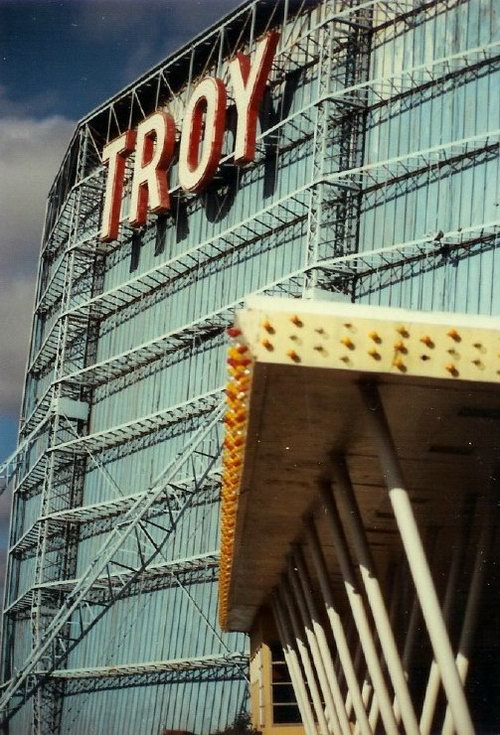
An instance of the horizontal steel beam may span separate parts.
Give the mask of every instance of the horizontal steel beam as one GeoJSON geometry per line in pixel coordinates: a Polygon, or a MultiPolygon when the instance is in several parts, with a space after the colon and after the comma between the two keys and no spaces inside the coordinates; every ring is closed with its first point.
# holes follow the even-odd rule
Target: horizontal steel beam
{"type": "MultiPolygon", "coordinates": [[[[218,572],[219,553],[215,551],[183,559],[179,559],[129,571],[115,567],[115,571],[96,578],[86,597],[86,602],[90,604],[102,604],[107,601],[112,600],[114,591],[120,590],[132,575],[138,575],[136,582],[139,587],[128,587],[127,596],[132,596],[136,594],[158,589],[168,588],[176,584],[173,577],[182,578],[182,584],[195,584],[205,581],[214,581],[216,577],[212,572],[218,572]],[[211,576],[206,576],[209,571],[211,576]]],[[[19,597],[11,604],[5,607],[3,613],[10,616],[22,614],[31,609],[35,593],[39,591],[54,595],[56,601],[62,593],[63,598],[71,594],[82,579],[68,579],[47,582],[33,586],[19,597]]]]}

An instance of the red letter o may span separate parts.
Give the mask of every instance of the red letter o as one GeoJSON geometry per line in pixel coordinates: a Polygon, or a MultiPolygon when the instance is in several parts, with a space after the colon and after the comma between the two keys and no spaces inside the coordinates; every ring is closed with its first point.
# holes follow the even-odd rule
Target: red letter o
{"type": "Polygon", "coordinates": [[[179,156],[179,183],[186,192],[198,193],[209,182],[216,170],[220,161],[225,125],[226,101],[226,90],[223,81],[216,78],[210,77],[203,80],[197,85],[187,106],[184,117],[182,128],[179,156]]]}

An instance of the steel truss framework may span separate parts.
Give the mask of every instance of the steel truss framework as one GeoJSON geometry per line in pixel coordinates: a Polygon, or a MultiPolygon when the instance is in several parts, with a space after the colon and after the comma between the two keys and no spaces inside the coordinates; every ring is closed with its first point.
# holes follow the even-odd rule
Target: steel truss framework
{"type": "MultiPolygon", "coordinates": [[[[33,735],[59,731],[60,695],[97,689],[116,676],[136,683],[175,677],[242,676],[242,662],[230,652],[214,664],[160,662],[161,672],[137,668],[133,673],[105,674],[98,667],[75,676],[61,667],[69,654],[115,602],[144,588],[150,591],[171,585],[183,586],[215,579],[217,554],[156,562],[186,509],[215,495],[218,479],[218,426],[221,416],[220,389],[192,397],[187,401],[98,432],[89,432],[85,411],[102,385],[109,389],[163,367],[165,359],[175,361],[199,347],[218,343],[245,295],[160,336],[98,361],[95,356],[99,332],[112,318],[130,316],[194,282],[200,273],[214,273],[236,258],[272,249],[280,238],[302,237],[306,241],[303,266],[259,287],[262,293],[304,296],[316,287],[350,296],[401,279],[496,246],[500,222],[493,222],[359,253],[357,238],[360,212],[368,198],[371,206],[390,193],[409,189],[498,156],[499,130],[373,163],[363,162],[363,142],[372,111],[383,109],[396,113],[499,68],[499,42],[475,48],[378,78],[369,77],[370,48],[375,31],[427,22],[430,13],[444,13],[458,3],[454,0],[415,3],[375,0],[345,3],[333,13],[327,2],[317,23],[310,24],[308,2],[249,2],[210,33],[93,113],[79,125],[51,192],[41,254],[34,331],[18,450],[0,469],[2,488],[10,484],[14,493],[8,588],[13,582],[12,561],[34,557],[36,567],[32,586],[8,601],[4,621],[4,687],[0,705],[6,720],[33,697],[33,735]],[[254,177],[272,152],[285,165],[306,145],[313,161],[309,182],[194,246],[111,288],[103,288],[106,263],[131,242],[132,230],[124,225],[118,243],[104,246],[97,240],[105,174],[101,159],[102,145],[164,103],[178,116],[196,78],[214,71],[227,81],[226,59],[237,50],[251,49],[255,38],[275,23],[286,28],[273,68],[271,90],[279,93],[295,70],[316,69],[318,76],[314,99],[289,115],[283,107],[258,136],[256,160],[246,174],[254,177]],[[82,506],[85,471],[94,466],[108,485],[104,460],[160,440],[174,431],[195,429],[204,426],[152,486],[127,496],[116,486],[113,500],[82,506]],[[31,619],[33,650],[20,670],[11,670],[8,649],[18,619],[31,619]],[[77,576],[77,549],[81,538],[108,533],[84,575],[77,576]],[[23,525],[23,504],[36,496],[40,499],[40,515],[28,528],[23,525]],[[345,57],[348,70],[340,89],[332,84],[334,57],[345,57]],[[328,141],[340,142],[340,163],[334,172],[327,154],[328,141]],[[136,561],[125,569],[119,548],[132,540],[136,561]],[[41,387],[32,395],[28,386],[38,383],[41,387]],[[59,551],[57,562],[50,561],[52,552],[59,551]]],[[[171,197],[191,211],[201,205],[175,188],[171,197]]],[[[231,166],[232,155],[224,157],[222,171],[231,166]]]]}
{"type": "MultiPolygon", "coordinates": [[[[149,489],[141,493],[107,537],[94,561],[76,582],[47,626],[25,667],[13,677],[4,693],[3,702],[10,702],[16,710],[28,698],[39,693],[43,680],[55,670],[59,662],[64,661],[71,650],[117,600],[121,599],[135,581],[148,569],[149,576],[153,576],[150,570],[152,562],[160,555],[170,536],[175,530],[182,516],[198,494],[200,485],[218,460],[220,449],[220,424],[224,407],[223,403],[214,413],[207,426],[199,431],[183,453],[159,476],[149,489]],[[161,496],[166,498],[168,525],[162,525],[163,535],[159,543],[154,541],[151,526],[158,526],[148,517],[148,512],[161,496]],[[125,541],[135,537],[137,544],[137,566],[126,566],[119,557],[119,551],[125,541]],[[182,492],[174,481],[186,471],[186,465],[193,474],[188,492],[182,492]],[[77,620],[80,631],[73,639],[67,635],[68,622],[77,620]],[[98,595],[94,608],[89,605],[89,594],[94,594],[97,587],[98,595]],[[107,590],[100,599],[99,590],[107,590]],[[147,548],[140,542],[147,541],[147,548]]],[[[168,562],[164,570],[178,582],[178,569],[169,568],[168,562]]],[[[39,589],[32,597],[36,598],[41,594],[39,589]]],[[[180,562],[184,571],[187,563],[180,562]]]]}
{"type": "Polygon", "coordinates": [[[421,537],[383,405],[376,386],[365,383],[362,389],[365,410],[375,435],[377,451],[397,527],[391,531],[401,542],[402,552],[397,568],[389,568],[389,578],[385,581],[374,559],[372,539],[388,530],[365,522],[345,457],[338,456],[332,461],[331,477],[318,488],[318,500],[313,503],[288,554],[286,569],[272,596],[272,609],[306,734],[350,732],[353,721],[357,732],[372,735],[382,726],[383,732],[395,735],[402,731],[423,735],[439,730],[447,734],[469,735],[475,732],[464,693],[481,596],[492,554],[495,531],[496,487],[488,486],[478,497],[465,495],[446,569],[440,570],[445,581],[442,606],[428,566],[438,540],[436,527],[427,528],[427,538],[421,537]],[[412,667],[424,642],[423,625],[429,637],[432,653],[423,683],[423,696],[418,717],[410,692],[412,667]],[[341,575],[333,581],[328,571],[324,548],[332,542],[341,575]],[[451,630],[457,626],[456,653],[451,646],[451,630]],[[444,707],[440,701],[441,686],[444,694],[444,707]]]}
{"type": "MultiPolygon", "coordinates": [[[[127,569],[104,575],[96,579],[86,599],[86,603],[90,605],[101,605],[108,601],[113,601],[115,591],[120,590],[127,582],[127,595],[132,596],[136,594],[167,588],[175,585],[179,582],[184,585],[217,580],[218,552],[193,557],[149,566],[129,583],[129,576],[136,573],[127,569]]],[[[43,584],[44,591],[48,593],[47,597],[53,595],[59,600],[71,594],[78,583],[78,579],[49,582],[43,584]]],[[[30,609],[33,597],[37,590],[33,587],[3,611],[7,615],[16,615],[30,609]]]]}
{"type": "Polygon", "coordinates": [[[194,659],[182,659],[134,664],[121,665],[91,669],[63,669],[52,672],[51,676],[53,680],[63,680],[71,684],[66,690],[66,694],[76,694],[90,690],[88,680],[92,681],[90,691],[116,687],[147,685],[177,681],[209,681],[222,679],[228,681],[241,678],[241,672],[246,669],[248,662],[246,657],[238,654],[228,654],[223,656],[207,656],[194,659]]]}

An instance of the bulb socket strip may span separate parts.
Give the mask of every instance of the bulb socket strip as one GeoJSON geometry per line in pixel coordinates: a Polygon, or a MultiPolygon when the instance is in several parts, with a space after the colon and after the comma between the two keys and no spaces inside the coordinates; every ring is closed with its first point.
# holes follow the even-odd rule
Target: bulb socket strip
{"type": "Polygon", "coordinates": [[[227,364],[229,377],[226,388],[226,401],[228,408],[224,416],[225,432],[222,459],[222,478],[220,523],[221,541],[219,572],[219,619],[221,627],[225,629],[228,613],[229,591],[234,545],[236,518],[242,473],[243,469],[250,393],[252,377],[253,359],[247,346],[241,338],[241,332],[236,326],[226,330],[232,342],[228,350],[227,364]]]}

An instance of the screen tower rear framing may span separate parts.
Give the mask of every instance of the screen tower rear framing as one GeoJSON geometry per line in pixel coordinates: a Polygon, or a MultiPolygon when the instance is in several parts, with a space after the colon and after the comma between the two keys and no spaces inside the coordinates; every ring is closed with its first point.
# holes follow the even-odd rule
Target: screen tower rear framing
{"type": "MultiPolygon", "coordinates": [[[[247,707],[247,645],[244,635],[223,633],[217,628],[218,516],[226,330],[248,293],[331,298],[406,306],[492,313],[498,306],[490,281],[498,232],[492,195],[481,188],[498,157],[498,124],[484,94],[498,70],[498,44],[493,37],[493,20],[478,25],[474,3],[457,1],[251,0],[85,118],[78,126],[48,198],[18,447],[2,469],[14,494],[3,624],[1,705],[5,731],[11,734],[160,732],[164,728],[208,733],[225,726],[247,707]],[[105,244],[99,238],[107,171],[102,159],[103,147],[161,107],[180,120],[195,84],[208,75],[224,80],[228,94],[221,164],[204,192],[193,194],[173,185],[169,214],[150,214],[145,225],[134,229],[127,221],[134,154],[126,159],[120,236],[105,244]],[[232,161],[236,112],[227,66],[237,52],[253,55],[260,39],[271,30],[280,35],[259,117],[255,161],[241,168],[232,161]],[[469,98],[485,112],[468,121],[469,98]]],[[[484,15],[492,3],[476,3],[484,15]]]]}

